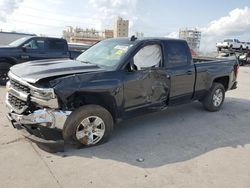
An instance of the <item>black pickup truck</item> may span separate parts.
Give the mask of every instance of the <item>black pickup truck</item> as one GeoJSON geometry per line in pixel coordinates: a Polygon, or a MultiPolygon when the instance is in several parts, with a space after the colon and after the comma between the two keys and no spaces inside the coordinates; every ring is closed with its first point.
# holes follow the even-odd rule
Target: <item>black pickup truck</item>
{"type": "Polygon", "coordinates": [[[13,42],[6,46],[0,46],[0,85],[5,85],[8,80],[7,74],[11,66],[20,63],[35,60],[46,59],[65,58],[69,58],[73,59],[80,55],[81,51],[74,50],[70,51],[68,47],[67,41],[65,39],[44,37],[30,36],[32,37],[25,37],[17,40],[13,42]]]}
{"type": "Polygon", "coordinates": [[[223,104],[226,91],[236,89],[237,85],[236,80],[239,66],[236,60],[199,60],[192,59],[189,47],[184,40],[161,38],[151,38],[137,39],[134,37],[103,40],[83,53],[75,60],[42,60],[35,62],[29,62],[13,66],[8,74],[10,79],[7,85],[6,103],[10,110],[8,117],[15,128],[19,128],[29,134],[28,138],[39,143],[54,144],[64,141],[71,143],[88,146],[104,143],[111,135],[114,125],[122,120],[150,112],[160,111],[172,106],[198,100],[202,103],[205,109],[212,112],[220,110],[223,104]],[[43,130],[50,132],[49,137],[42,133],[43,130]]]}

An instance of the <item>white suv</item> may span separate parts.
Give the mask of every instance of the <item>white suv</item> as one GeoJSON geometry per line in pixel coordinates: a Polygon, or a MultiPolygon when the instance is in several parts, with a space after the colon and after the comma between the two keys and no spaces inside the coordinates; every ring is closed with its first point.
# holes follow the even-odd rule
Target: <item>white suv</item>
{"type": "Polygon", "coordinates": [[[219,51],[224,48],[229,49],[241,49],[243,48],[243,44],[237,39],[226,39],[222,42],[218,43],[216,43],[216,47],[217,47],[219,51]]]}

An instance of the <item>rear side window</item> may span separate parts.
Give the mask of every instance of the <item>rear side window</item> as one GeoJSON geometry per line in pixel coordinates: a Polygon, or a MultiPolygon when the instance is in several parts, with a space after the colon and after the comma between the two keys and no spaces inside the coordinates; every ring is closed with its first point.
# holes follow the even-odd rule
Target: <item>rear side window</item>
{"type": "Polygon", "coordinates": [[[166,41],[166,45],[165,52],[167,61],[169,65],[182,64],[188,64],[188,57],[187,48],[186,44],[182,42],[172,41],[168,41],[167,43],[166,41]]]}
{"type": "Polygon", "coordinates": [[[59,40],[49,40],[48,43],[48,48],[49,50],[58,51],[64,51],[65,47],[65,43],[63,41],[59,40]]]}

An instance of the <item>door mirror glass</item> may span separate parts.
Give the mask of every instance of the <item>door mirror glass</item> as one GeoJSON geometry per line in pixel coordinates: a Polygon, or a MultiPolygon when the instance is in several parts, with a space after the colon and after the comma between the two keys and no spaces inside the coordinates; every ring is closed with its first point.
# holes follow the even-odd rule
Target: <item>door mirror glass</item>
{"type": "Polygon", "coordinates": [[[138,70],[137,67],[138,66],[135,66],[133,62],[131,62],[127,64],[127,70],[130,72],[134,72],[138,70]]]}

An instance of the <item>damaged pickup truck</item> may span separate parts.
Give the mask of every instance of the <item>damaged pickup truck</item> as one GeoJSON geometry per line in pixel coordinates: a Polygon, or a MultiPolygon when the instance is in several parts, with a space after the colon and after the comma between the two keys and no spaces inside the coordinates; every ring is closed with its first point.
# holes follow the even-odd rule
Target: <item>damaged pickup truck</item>
{"type": "Polygon", "coordinates": [[[78,145],[91,146],[106,142],[110,137],[115,124],[122,120],[150,112],[161,111],[168,107],[199,100],[206,110],[213,112],[220,110],[223,104],[226,91],[237,88],[237,76],[239,66],[237,60],[197,60],[192,58],[188,44],[183,40],[160,38],[147,38],[139,39],[132,37],[105,40],[95,45],[83,53],[75,60],[46,60],[34,61],[16,65],[10,69],[7,91],[6,103],[10,111],[7,116],[15,128],[21,129],[28,134],[28,138],[38,143],[53,144],[60,142],[66,142],[78,145]]]}

